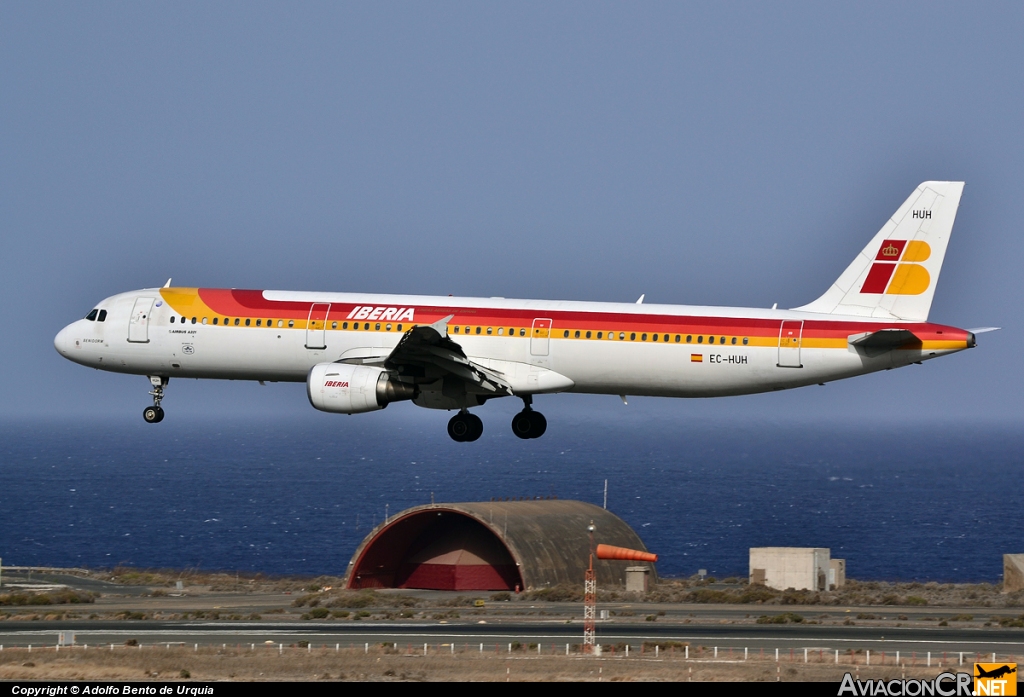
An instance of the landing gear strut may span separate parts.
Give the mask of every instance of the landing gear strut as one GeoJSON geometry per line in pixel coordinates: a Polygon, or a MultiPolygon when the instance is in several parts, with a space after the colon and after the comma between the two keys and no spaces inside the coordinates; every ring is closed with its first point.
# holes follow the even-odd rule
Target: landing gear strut
{"type": "Polygon", "coordinates": [[[532,409],[532,396],[527,395],[522,398],[524,403],[524,409],[514,417],[511,424],[513,433],[518,437],[522,439],[527,439],[538,438],[543,435],[546,430],[546,419],[541,413],[537,412],[532,409]]]}
{"type": "Polygon", "coordinates": [[[481,419],[467,410],[462,410],[449,421],[448,426],[448,433],[451,438],[457,442],[471,442],[476,440],[482,435],[483,427],[481,419]]]}
{"type": "Polygon", "coordinates": [[[160,405],[160,403],[164,396],[164,386],[168,384],[170,378],[157,376],[149,376],[153,389],[149,394],[153,396],[153,405],[145,408],[143,412],[143,418],[148,423],[157,423],[163,420],[164,416],[164,411],[160,405]]]}

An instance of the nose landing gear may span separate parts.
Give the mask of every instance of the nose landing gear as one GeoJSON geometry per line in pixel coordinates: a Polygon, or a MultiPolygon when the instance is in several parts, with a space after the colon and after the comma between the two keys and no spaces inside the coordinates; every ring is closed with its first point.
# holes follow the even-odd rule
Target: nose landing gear
{"type": "Polygon", "coordinates": [[[164,386],[168,384],[170,378],[157,376],[150,376],[150,381],[154,389],[148,393],[153,397],[153,405],[145,408],[143,412],[143,418],[148,423],[158,423],[164,419],[164,411],[160,405],[160,403],[164,396],[164,386]]]}
{"type": "Polygon", "coordinates": [[[451,438],[457,442],[471,442],[476,440],[482,435],[483,427],[481,419],[467,410],[462,410],[451,419],[448,424],[448,433],[451,438]]]}
{"type": "Polygon", "coordinates": [[[522,439],[527,439],[538,438],[543,435],[546,430],[546,419],[541,413],[537,412],[532,409],[532,396],[527,395],[523,397],[524,405],[524,409],[513,418],[511,425],[513,433],[518,437],[522,439]]]}

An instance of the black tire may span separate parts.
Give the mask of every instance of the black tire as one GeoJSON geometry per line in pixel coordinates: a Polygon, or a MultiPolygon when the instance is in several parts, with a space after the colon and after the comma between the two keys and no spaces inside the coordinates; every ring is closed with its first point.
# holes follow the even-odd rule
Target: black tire
{"type": "Polygon", "coordinates": [[[164,418],[164,411],[161,407],[157,406],[155,408],[157,412],[157,416],[156,423],[157,423],[161,422],[164,418]]]}
{"type": "Polygon", "coordinates": [[[148,423],[158,423],[163,417],[162,409],[155,406],[149,406],[144,409],[143,414],[144,420],[148,423]]]}
{"type": "Polygon", "coordinates": [[[522,439],[529,439],[533,437],[533,422],[530,417],[531,411],[524,410],[514,416],[511,425],[514,435],[522,439]]]}
{"type": "Polygon", "coordinates": [[[468,412],[465,416],[470,428],[469,432],[465,439],[466,442],[476,441],[482,435],[483,429],[483,424],[481,419],[477,416],[468,412]]]}
{"type": "Polygon", "coordinates": [[[460,412],[450,419],[447,427],[449,436],[456,442],[465,442],[470,432],[470,425],[460,412]]]}
{"type": "Polygon", "coordinates": [[[530,411],[530,418],[532,422],[532,427],[531,438],[539,438],[546,432],[547,424],[546,418],[540,412],[530,411]]]}

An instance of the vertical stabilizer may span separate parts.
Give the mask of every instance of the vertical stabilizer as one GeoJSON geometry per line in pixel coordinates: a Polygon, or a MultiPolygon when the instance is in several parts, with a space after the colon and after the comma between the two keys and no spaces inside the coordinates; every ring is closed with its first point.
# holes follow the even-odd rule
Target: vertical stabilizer
{"type": "Polygon", "coordinates": [[[903,204],[823,296],[807,305],[793,309],[810,312],[920,321],[927,320],[943,260],[963,189],[964,182],[932,182],[923,182],[903,204]]]}

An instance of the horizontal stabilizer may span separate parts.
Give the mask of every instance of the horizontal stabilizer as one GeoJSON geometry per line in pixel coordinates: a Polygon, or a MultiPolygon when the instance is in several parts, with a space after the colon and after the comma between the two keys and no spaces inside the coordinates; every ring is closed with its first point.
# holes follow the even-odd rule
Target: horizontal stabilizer
{"type": "Polygon", "coordinates": [[[975,335],[994,331],[998,331],[1002,329],[1001,327],[982,327],[980,328],[976,328],[968,329],[967,331],[975,335]]]}
{"type": "Polygon", "coordinates": [[[878,355],[885,352],[913,344],[920,343],[920,339],[911,331],[903,329],[884,329],[877,331],[851,335],[848,339],[850,345],[865,352],[869,355],[878,355]]]}

